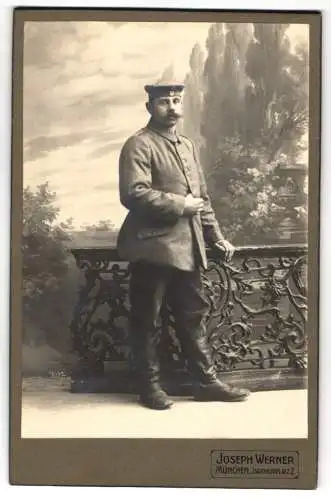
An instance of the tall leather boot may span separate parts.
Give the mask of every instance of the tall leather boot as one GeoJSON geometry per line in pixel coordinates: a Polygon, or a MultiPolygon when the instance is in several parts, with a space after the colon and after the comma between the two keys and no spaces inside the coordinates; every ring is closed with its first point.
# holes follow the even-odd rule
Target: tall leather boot
{"type": "Polygon", "coordinates": [[[189,339],[191,348],[188,357],[188,365],[195,380],[194,397],[197,401],[213,401],[234,402],[246,400],[250,393],[247,389],[233,387],[220,381],[217,377],[217,373],[212,361],[211,350],[206,337],[204,336],[189,339]]]}
{"type": "Polygon", "coordinates": [[[137,362],[140,402],[142,405],[155,410],[164,410],[169,408],[172,406],[173,402],[162,388],[160,382],[160,366],[157,354],[157,334],[146,335],[140,336],[137,357],[137,362]]]}
{"type": "Polygon", "coordinates": [[[169,294],[169,298],[174,316],[176,325],[176,332],[178,333],[188,365],[189,370],[193,376],[195,383],[194,394],[195,400],[206,401],[241,401],[247,398],[249,393],[246,389],[235,388],[223,383],[218,380],[216,370],[213,363],[210,346],[207,337],[205,319],[209,305],[204,293],[201,271],[197,268],[194,272],[188,273],[179,273],[176,275],[169,294]]]}
{"type": "Polygon", "coordinates": [[[158,337],[160,318],[160,313],[169,277],[169,271],[162,267],[143,262],[131,263],[130,296],[131,309],[130,320],[130,328],[133,347],[133,352],[136,364],[138,379],[138,387],[141,404],[155,410],[162,410],[170,408],[172,402],[160,385],[160,365],[157,353],[158,337]]]}

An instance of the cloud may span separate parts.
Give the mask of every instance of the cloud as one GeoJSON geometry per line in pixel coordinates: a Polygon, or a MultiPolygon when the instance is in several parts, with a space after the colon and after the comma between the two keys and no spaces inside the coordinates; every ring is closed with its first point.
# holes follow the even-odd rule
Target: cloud
{"type": "Polygon", "coordinates": [[[101,75],[102,77],[109,78],[115,78],[119,77],[122,73],[118,69],[111,71],[106,71],[102,68],[98,68],[85,72],[74,73],[69,71],[67,73],[61,72],[58,76],[56,81],[56,85],[62,85],[75,82],[77,79],[82,83],[84,79],[96,77],[101,75]]]}
{"type": "Polygon", "coordinates": [[[148,80],[156,78],[158,76],[158,72],[154,71],[149,71],[147,72],[134,72],[130,73],[130,77],[134,79],[144,79],[148,80]]]}
{"type": "Polygon", "coordinates": [[[70,146],[75,145],[83,141],[86,137],[86,133],[82,132],[76,132],[64,135],[50,136],[41,136],[33,139],[26,143],[24,150],[24,162],[32,161],[38,158],[47,156],[47,154],[51,151],[70,146]]]}
{"type": "MultiPolygon", "coordinates": [[[[62,148],[67,148],[78,145],[84,142],[89,143],[95,148],[86,155],[90,158],[96,158],[105,154],[109,151],[117,150],[123,143],[125,138],[132,133],[127,129],[91,128],[93,129],[84,128],[84,130],[79,132],[73,132],[66,134],[62,134],[50,136],[48,135],[38,136],[30,140],[25,141],[24,150],[24,162],[31,162],[41,158],[45,158],[51,153],[62,148]],[[105,153],[101,152],[105,147],[105,153]],[[101,144],[103,147],[96,147],[101,144]]],[[[57,169],[48,169],[40,170],[40,176],[51,175],[57,172],[57,169]]]]}
{"type": "Polygon", "coordinates": [[[148,117],[146,113],[144,84],[155,81],[174,59],[180,71],[178,78],[187,72],[192,45],[207,36],[208,25],[203,23],[133,23],[79,22],[81,23],[35,23],[28,27],[26,57],[24,69],[24,135],[25,151],[24,184],[32,186],[46,179],[56,188],[62,218],[74,217],[77,223],[86,220],[91,223],[109,216],[118,225],[127,212],[120,204],[118,193],[118,154],[126,138],[146,124],[148,117]]]}
{"type": "Polygon", "coordinates": [[[109,129],[98,131],[95,133],[90,133],[89,135],[91,139],[92,140],[97,143],[103,143],[116,140],[124,137],[130,132],[126,129],[121,129],[117,128],[115,129],[109,129]]]}
{"type": "Polygon", "coordinates": [[[142,52],[123,52],[123,58],[126,59],[140,59],[144,58],[144,53],[142,52]]]}
{"type": "Polygon", "coordinates": [[[108,154],[113,151],[116,151],[122,147],[123,143],[123,141],[119,141],[119,142],[112,143],[98,148],[88,154],[88,159],[100,158],[108,154]]]}
{"type": "MultiPolygon", "coordinates": [[[[24,129],[25,139],[32,139],[40,136],[69,133],[77,127],[79,131],[93,127],[106,128],[112,119],[116,124],[118,115],[123,112],[122,107],[140,104],[143,110],[145,96],[143,84],[156,80],[170,62],[169,53],[177,57],[187,65],[189,60],[184,53],[191,50],[191,40],[196,42],[195,29],[200,30],[201,23],[189,31],[176,23],[93,23],[89,22],[75,23],[64,23],[28,23],[26,42],[27,50],[24,72],[24,129]],[[185,37],[182,43],[179,37],[185,37]]],[[[206,24],[202,31],[206,31],[206,24]]]]}
{"type": "Polygon", "coordinates": [[[61,66],[64,59],[71,59],[75,60],[81,50],[81,46],[78,39],[79,31],[79,24],[72,22],[27,22],[24,26],[24,65],[29,66],[47,69],[56,66],[61,66]]]}
{"type": "Polygon", "coordinates": [[[117,69],[117,70],[115,69],[111,71],[107,71],[102,68],[99,68],[97,73],[107,78],[114,78],[119,77],[122,73],[121,71],[117,69]]]}
{"type": "MultiPolygon", "coordinates": [[[[61,172],[61,167],[57,167],[59,168],[47,168],[43,170],[41,169],[39,169],[35,176],[38,180],[45,180],[45,178],[48,178],[53,176],[61,172]]],[[[31,176],[32,178],[34,177],[32,176],[31,176]]]]}
{"type": "Polygon", "coordinates": [[[105,191],[109,192],[118,191],[118,182],[116,181],[109,181],[111,182],[106,182],[102,184],[97,185],[93,188],[99,191],[105,191]]]}
{"type": "Polygon", "coordinates": [[[115,108],[124,105],[136,104],[142,96],[143,92],[141,89],[129,92],[124,89],[119,88],[111,89],[105,92],[84,94],[79,98],[70,103],[68,106],[80,115],[85,115],[85,119],[89,116],[97,115],[99,116],[103,116],[109,112],[109,108],[115,108]]]}

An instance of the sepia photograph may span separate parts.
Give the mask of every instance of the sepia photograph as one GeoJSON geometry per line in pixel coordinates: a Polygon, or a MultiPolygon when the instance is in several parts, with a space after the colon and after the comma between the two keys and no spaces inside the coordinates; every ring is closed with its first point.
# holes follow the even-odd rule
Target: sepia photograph
{"type": "Polygon", "coordinates": [[[307,290],[309,131],[309,25],[253,22],[175,22],[29,21],[24,23],[23,74],[23,135],[22,252],[23,266],[21,438],[218,438],[245,439],[308,438],[307,367],[307,290]]]}

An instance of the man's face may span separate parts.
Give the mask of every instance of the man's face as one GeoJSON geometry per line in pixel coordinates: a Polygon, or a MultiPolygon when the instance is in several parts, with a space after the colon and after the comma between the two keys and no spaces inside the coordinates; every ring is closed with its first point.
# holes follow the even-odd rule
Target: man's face
{"type": "Polygon", "coordinates": [[[178,94],[173,95],[167,95],[155,97],[153,100],[148,103],[148,110],[152,116],[153,119],[161,125],[166,127],[170,127],[176,125],[177,121],[182,117],[183,113],[183,107],[182,96],[178,94]]]}

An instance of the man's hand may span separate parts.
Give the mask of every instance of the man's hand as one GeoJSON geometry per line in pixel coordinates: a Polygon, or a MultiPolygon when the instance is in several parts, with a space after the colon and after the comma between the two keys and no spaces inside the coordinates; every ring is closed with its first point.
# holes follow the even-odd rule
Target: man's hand
{"type": "Polygon", "coordinates": [[[231,243],[226,240],[221,240],[214,244],[215,248],[221,250],[225,255],[225,261],[229,262],[232,258],[235,250],[235,248],[231,243]]]}
{"type": "Polygon", "coordinates": [[[202,198],[195,198],[191,193],[186,196],[185,201],[184,211],[184,215],[194,215],[201,211],[204,207],[204,202],[202,198]]]}

